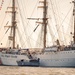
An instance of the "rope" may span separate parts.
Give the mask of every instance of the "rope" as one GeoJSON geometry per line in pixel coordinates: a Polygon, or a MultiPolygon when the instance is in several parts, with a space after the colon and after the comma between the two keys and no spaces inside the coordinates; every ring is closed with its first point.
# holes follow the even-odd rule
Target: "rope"
{"type": "MultiPolygon", "coordinates": [[[[60,28],[64,22],[67,17],[69,13],[72,8],[73,7],[71,7],[66,16],[62,22],[57,30],[58,32],[60,28]]],[[[63,34],[65,33],[64,31],[63,34]]],[[[55,12],[54,14],[56,14],[55,12]]],[[[55,34],[57,34],[56,32],[55,34]]],[[[66,39],[65,38],[65,40],[66,40],[66,39]]]]}
{"type": "MultiPolygon", "coordinates": [[[[23,29],[24,27],[24,32],[22,32],[22,34],[20,38],[21,41],[22,38],[22,36],[25,32],[25,35],[27,35],[26,32],[26,30],[24,26],[24,22],[23,17],[21,13],[20,7],[18,1],[17,1],[20,13],[20,14],[22,21],[23,29]]],[[[26,38],[27,38],[27,37],[26,36],[26,38]]]]}
{"type": "MultiPolygon", "coordinates": [[[[23,31],[22,35],[25,33],[26,37],[27,35],[25,32],[26,32],[25,29],[26,31],[25,27],[26,29],[29,24],[29,21],[25,23],[28,25],[24,26],[24,21],[22,20],[23,26],[24,28],[24,33],[23,31]]],[[[29,35],[26,41],[30,41],[29,40],[29,38],[32,39],[31,36],[33,32],[30,34],[30,37],[29,35]]],[[[36,7],[37,3],[36,3],[35,7],[31,15],[31,17],[36,7]]],[[[20,11],[20,15],[23,20],[23,17],[20,11]]],[[[19,7],[19,3],[17,1],[18,5],[19,7]]],[[[19,10],[20,10],[20,9],[19,8],[19,10]]],[[[21,38],[22,38],[22,37],[21,36],[21,38]]],[[[30,42],[28,42],[28,43],[29,43],[30,42]]],[[[25,43],[24,42],[24,44],[25,44],[25,43]]]]}

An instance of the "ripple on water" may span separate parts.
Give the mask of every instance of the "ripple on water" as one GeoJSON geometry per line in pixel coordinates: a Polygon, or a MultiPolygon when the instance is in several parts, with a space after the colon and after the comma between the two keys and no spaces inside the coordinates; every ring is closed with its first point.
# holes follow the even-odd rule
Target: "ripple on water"
{"type": "Polygon", "coordinates": [[[0,66],[0,75],[75,75],[75,68],[48,68],[46,67],[47,68],[43,67],[21,67],[15,66],[17,67],[11,66],[0,66]]]}

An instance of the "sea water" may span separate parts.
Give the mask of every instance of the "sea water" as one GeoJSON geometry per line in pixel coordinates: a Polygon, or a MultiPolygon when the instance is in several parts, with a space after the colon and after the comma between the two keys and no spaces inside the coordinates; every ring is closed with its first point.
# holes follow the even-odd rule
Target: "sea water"
{"type": "Polygon", "coordinates": [[[17,67],[13,66],[0,66],[0,75],[75,75],[75,68],[57,68],[43,67],[23,67],[15,66],[17,67]]]}

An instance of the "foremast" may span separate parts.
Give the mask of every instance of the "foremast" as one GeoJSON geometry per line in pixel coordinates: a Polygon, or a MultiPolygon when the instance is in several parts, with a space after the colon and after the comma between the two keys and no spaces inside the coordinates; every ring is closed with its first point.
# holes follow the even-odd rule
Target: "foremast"
{"type": "Polygon", "coordinates": [[[12,31],[12,34],[13,38],[12,43],[13,41],[13,50],[15,47],[15,39],[16,27],[16,12],[15,7],[16,9],[15,4],[15,0],[12,0],[12,29],[11,27],[12,31]]]}
{"type": "Polygon", "coordinates": [[[9,37],[8,38],[11,42],[12,40],[12,44],[11,48],[15,49],[16,48],[15,45],[15,39],[16,27],[16,9],[15,4],[15,0],[12,0],[12,7],[7,7],[12,9],[12,11],[6,11],[6,13],[11,13],[12,15],[11,22],[12,20],[11,25],[12,26],[4,26],[10,28],[11,28],[11,33],[9,37]]]}

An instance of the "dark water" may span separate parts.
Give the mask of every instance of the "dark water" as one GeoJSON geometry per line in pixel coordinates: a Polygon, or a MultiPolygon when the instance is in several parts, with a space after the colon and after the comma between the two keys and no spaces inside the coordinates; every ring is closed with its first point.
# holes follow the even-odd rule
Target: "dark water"
{"type": "Polygon", "coordinates": [[[11,66],[0,66],[0,75],[75,75],[75,68],[54,68],[40,67],[21,67],[15,66],[17,67],[11,66]]]}

